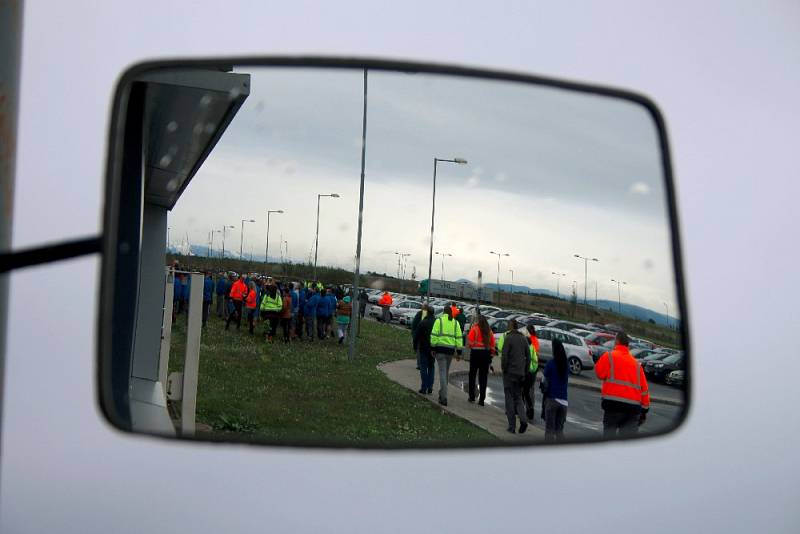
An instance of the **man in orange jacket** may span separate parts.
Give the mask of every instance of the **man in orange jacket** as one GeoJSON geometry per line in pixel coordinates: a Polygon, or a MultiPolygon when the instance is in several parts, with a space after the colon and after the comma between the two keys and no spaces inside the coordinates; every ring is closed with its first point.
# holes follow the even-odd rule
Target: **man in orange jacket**
{"type": "Polygon", "coordinates": [[[628,351],[628,337],[623,331],[616,335],[616,344],[613,350],[602,355],[595,366],[596,376],[603,381],[601,389],[602,405],[604,411],[603,426],[604,424],[603,437],[608,438],[636,435],[639,426],[645,422],[650,402],[649,390],[645,375],[641,365],[628,351]]]}
{"type": "Polygon", "coordinates": [[[236,318],[237,330],[240,330],[242,315],[243,303],[248,291],[247,286],[241,278],[240,278],[234,273],[235,280],[231,288],[230,297],[234,307],[234,312],[229,315],[226,324],[226,330],[228,330],[232,319],[236,318]]]}
{"type": "Polygon", "coordinates": [[[390,321],[390,308],[393,303],[392,296],[386,290],[377,304],[382,308],[382,318],[384,322],[388,324],[390,321]]]}

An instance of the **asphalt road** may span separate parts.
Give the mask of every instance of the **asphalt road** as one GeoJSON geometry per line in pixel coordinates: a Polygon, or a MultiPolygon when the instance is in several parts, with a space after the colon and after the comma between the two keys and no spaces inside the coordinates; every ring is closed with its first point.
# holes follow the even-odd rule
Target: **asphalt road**
{"type": "MultiPolygon", "coordinates": [[[[570,386],[568,391],[569,403],[566,422],[564,432],[566,437],[596,437],[602,434],[602,424],[603,412],[600,404],[601,400],[599,391],[570,386]]],[[[648,415],[647,421],[639,429],[640,433],[653,433],[662,431],[671,427],[680,415],[682,407],[658,403],[652,403],[648,415]]],[[[498,375],[490,375],[488,382],[486,404],[495,406],[504,410],[504,396],[502,384],[502,377],[498,375]]],[[[534,401],[535,407],[535,426],[544,429],[544,423],[541,417],[541,394],[538,390],[538,380],[534,390],[536,394],[534,401]]],[[[456,375],[451,377],[451,383],[464,391],[466,396],[467,386],[467,375],[456,375]]]]}

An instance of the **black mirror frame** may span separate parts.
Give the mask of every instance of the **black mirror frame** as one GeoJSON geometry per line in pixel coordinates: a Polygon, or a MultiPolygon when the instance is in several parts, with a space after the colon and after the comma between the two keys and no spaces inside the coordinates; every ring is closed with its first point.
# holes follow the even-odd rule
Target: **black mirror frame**
{"type": "MultiPolygon", "coordinates": [[[[135,304],[138,287],[124,281],[135,275],[138,263],[138,227],[123,216],[137,209],[138,202],[121,202],[122,198],[137,194],[136,188],[142,185],[123,183],[122,176],[126,168],[135,171],[141,164],[141,152],[135,149],[142,136],[141,128],[126,119],[141,113],[143,98],[135,80],[145,73],[161,69],[198,68],[230,70],[232,66],[310,68],[385,71],[447,75],[484,80],[515,82],[625,100],[646,108],[657,131],[669,223],[680,327],[687,371],[692,367],[688,307],[686,298],[678,212],[666,125],[661,113],[655,103],[647,97],[631,91],[528,74],[430,63],[352,57],[342,58],[315,56],[278,56],[252,57],[244,56],[231,58],[154,60],[135,64],[124,72],[117,83],[111,109],[103,214],[102,258],[99,294],[97,341],[97,398],[101,412],[115,429],[132,432],[130,411],[127,398],[132,358],[130,348],[133,331],[130,325],[135,312],[135,304]]],[[[335,445],[279,442],[273,443],[245,439],[183,438],[184,441],[216,441],[286,447],[334,449],[344,447],[335,445]]],[[[685,403],[680,417],[670,429],[629,439],[651,438],[675,432],[685,421],[691,408],[691,371],[685,381],[685,403]]],[[[401,447],[383,446],[355,447],[360,449],[421,450],[488,447],[484,445],[455,444],[451,446],[423,446],[401,447]]],[[[565,444],[601,443],[607,440],[575,439],[565,444]]],[[[497,447],[511,447],[549,444],[502,444],[497,447]]]]}

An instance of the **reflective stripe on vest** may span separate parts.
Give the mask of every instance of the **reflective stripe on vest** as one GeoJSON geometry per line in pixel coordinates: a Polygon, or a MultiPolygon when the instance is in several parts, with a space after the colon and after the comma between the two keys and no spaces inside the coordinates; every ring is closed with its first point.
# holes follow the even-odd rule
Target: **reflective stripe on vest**
{"type": "Polygon", "coordinates": [[[430,337],[431,347],[441,346],[445,347],[458,348],[462,346],[462,342],[461,338],[457,333],[456,327],[457,323],[455,320],[448,321],[448,327],[452,331],[448,333],[443,331],[443,327],[445,316],[442,316],[437,319],[430,337]],[[436,324],[438,324],[438,332],[435,332],[436,324]]]}
{"type": "Polygon", "coordinates": [[[609,361],[609,378],[604,381],[604,387],[601,388],[601,398],[634,405],[644,405],[644,396],[650,393],[646,390],[642,391],[641,380],[641,370],[640,363],[634,360],[635,364],[635,382],[615,378],[615,368],[613,354],[613,350],[606,353],[609,361]],[[606,391],[605,384],[612,384],[633,389],[638,399],[622,396],[624,390],[615,392],[616,394],[606,391]]]}

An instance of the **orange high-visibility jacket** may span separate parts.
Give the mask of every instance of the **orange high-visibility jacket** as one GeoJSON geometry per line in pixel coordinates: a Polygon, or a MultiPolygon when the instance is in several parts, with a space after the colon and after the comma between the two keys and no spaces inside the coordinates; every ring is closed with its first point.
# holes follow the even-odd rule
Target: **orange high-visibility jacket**
{"type": "Polygon", "coordinates": [[[529,335],[531,345],[533,346],[537,354],[540,352],[540,346],[539,341],[537,336],[533,334],[529,335]]]}
{"type": "Polygon", "coordinates": [[[245,301],[245,305],[247,309],[248,308],[252,309],[256,307],[256,303],[257,293],[255,290],[250,290],[247,294],[245,301]]]}
{"type": "Polygon", "coordinates": [[[496,343],[494,335],[490,335],[489,346],[487,347],[483,339],[482,334],[478,325],[474,324],[470,329],[467,337],[469,349],[487,349],[494,350],[496,343]]]}
{"type": "Polygon", "coordinates": [[[244,293],[248,290],[246,285],[240,278],[232,285],[231,290],[231,294],[230,292],[231,299],[241,301],[244,297],[244,293]]]}
{"type": "Polygon", "coordinates": [[[384,293],[379,302],[380,307],[381,306],[391,306],[393,302],[391,295],[387,292],[388,293],[384,293]]]}
{"type": "Polygon", "coordinates": [[[617,344],[612,351],[604,353],[597,362],[595,369],[596,376],[603,381],[601,389],[601,398],[610,400],[638,405],[645,409],[649,409],[650,399],[648,385],[641,365],[630,353],[627,346],[617,344]]]}

